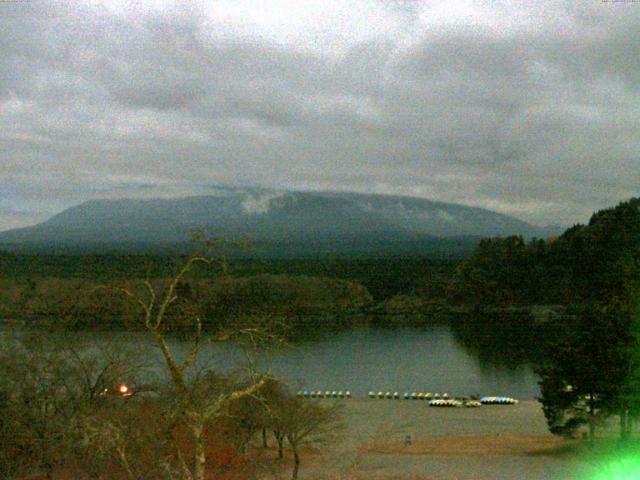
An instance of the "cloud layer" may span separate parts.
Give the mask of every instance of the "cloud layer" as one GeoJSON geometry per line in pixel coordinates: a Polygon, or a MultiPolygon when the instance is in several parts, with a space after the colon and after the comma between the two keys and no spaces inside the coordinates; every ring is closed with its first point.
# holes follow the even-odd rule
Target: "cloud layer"
{"type": "Polygon", "coordinates": [[[381,0],[274,1],[226,0],[181,3],[121,2],[0,2],[0,218],[0,230],[33,223],[74,204],[97,197],[185,195],[209,192],[209,185],[258,185],[280,189],[343,190],[411,195],[490,208],[540,224],[585,222],[590,212],[638,194],[640,168],[640,4],[554,0],[533,2],[450,0],[443,1],[381,0]]]}

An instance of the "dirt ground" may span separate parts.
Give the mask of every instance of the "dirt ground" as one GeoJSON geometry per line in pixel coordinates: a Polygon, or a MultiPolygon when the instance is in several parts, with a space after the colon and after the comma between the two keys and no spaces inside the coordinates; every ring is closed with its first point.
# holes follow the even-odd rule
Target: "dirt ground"
{"type": "Polygon", "coordinates": [[[314,454],[305,456],[300,475],[301,480],[331,479],[336,480],[388,480],[392,479],[425,480],[563,480],[591,478],[597,463],[589,460],[588,456],[575,453],[581,446],[579,441],[564,441],[548,433],[544,417],[539,404],[534,401],[525,401],[513,406],[483,406],[479,408],[434,408],[421,401],[356,399],[344,401],[345,427],[341,433],[342,440],[339,444],[319,447],[314,454]]]}

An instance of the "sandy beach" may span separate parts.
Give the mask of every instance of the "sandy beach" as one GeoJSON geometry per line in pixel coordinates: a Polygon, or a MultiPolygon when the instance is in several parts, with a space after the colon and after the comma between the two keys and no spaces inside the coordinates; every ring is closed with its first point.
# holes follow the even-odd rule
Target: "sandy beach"
{"type": "Polygon", "coordinates": [[[573,453],[561,454],[563,450],[574,448],[577,442],[561,440],[548,433],[540,405],[534,401],[524,401],[512,406],[483,406],[479,408],[434,408],[421,401],[355,399],[343,401],[345,424],[339,444],[316,448],[315,454],[308,454],[301,471],[301,479],[372,479],[471,480],[544,479],[555,480],[582,479],[598,465],[580,459],[573,453]]]}

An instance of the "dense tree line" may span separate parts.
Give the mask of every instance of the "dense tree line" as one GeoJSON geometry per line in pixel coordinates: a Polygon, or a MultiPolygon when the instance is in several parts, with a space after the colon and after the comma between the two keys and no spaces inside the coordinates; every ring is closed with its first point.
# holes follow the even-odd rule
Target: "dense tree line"
{"type": "MultiPolygon", "coordinates": [[[[305,276],[289,276],[264,274],[246,277],[218,276],[211,278],[186,278],[176,286],[176,298],[174,308],[169,314],[177,320],[172,324],[179,328],[180,320],[186,313],[197,314],[202,320],[204,328],[210,331],[233,325],[237,318],[248,315],[258,315],[287,318],[292,328],[297,326],[296,319],[301,319],[300,328],[304,327],[303,320],[311,320],[316,323],[323,321],[330,323],[339,316],[362,309],[372,303],[372,297],[365,288],[356,283],[344,280],[305,276]]],[[[78,329],[89,327],[118,328],[126,327],[135,316],[139,314],[140,306],[110,291],[96,288],[100,285],[124,285],[140,290],[141,279],[124,279],[112,280],[103,284],[85,279],[64,279],[58,278],[30,279],[17,282],[13,280],[0,280],[0,318],[26,319],[35,322],[50,322],[62,324],[78,329]]],[[[167,278],[154,278],[147,281],[153,286],[163,285],[167,278]]]]}
{"type": "MultiPolygon", "coordinates": [[[[448,285],[456,263],[451,261],[417,257],[413,258],[295,259],[263,259],[233,258],[228,261],[224,274],[204,267],[179,285],[177,304],[200,314],[207,331],[233,324],[236,317],[249,314],[278,317],[287,322],[291,336],[308,336],[312,331],[341,329],[356,325],[425,323],[427,317],[442,308],[448,285]]],[[[184,258],[143,255],[32,255],[0,253],[0,318],[61,321],[78,329],[98,326],[118,329],[136,314],[136,306],[104,291],[95,291],[96,286],[102,284],[134,283],[148,279],[154,285],[161,284],[184,258]]]]}
{"type": "Polygon", "coordinates": [[[482,240],[473,255],[459,266],[449,290],[449,300],[469,305],[490,305],[503,306],[549,304],[571,305],[592,302],[606,302],[634,297],[640,290],[640,199],[633,199],[594,214],[587,225],[577,225],[564,232],[560,237],[545,240],[536,238],[527,243],[520,237],[495,238],[482,240]]]}
{"type": "MultiPolygon", "coordinates": [[[[368,257],[340,258],[232,258],[228,260],[228,275],[232,277],[249,277],[266,274],[291,277],[303,276],[344,280],[360,284],[368,290],[376,302],[401,294],[417,293],[422,296],[443,298],[448,282],[460,260],[456,258],[446,259],[426,255],[418,256],[372,258],[368,257]]],[[[180,255],[108,254],[63,255],[47,254],[23,254],[4,252],[0,249],[0,281],[7,285],[23,284],[28,281],[39,283],[51,279],[96,281],[100,282],[119,281],[123,279],[163,278],[170,274],[185,257],[180,255]]],[[[210,278],[212,273],[203,268],[194,278],[210,278]]]]}
{"type": "Polygon", "coordinates": [[[633,424],[640,413],[640,367],[639,358],[640,338],[637,331],[637,312],[621,304],[588,304],[571,307],[558,328],[559,333],[546,347],[547,359],[539,369],[541,394],[540,400],[551,432],[562,436],[573,436],[583,425],[587,426],[589,439],[594,440],[597,427],[610,416],[617,415],[620,419],[620,438],[625,439],[630,437],[633,424]]]}
{"type": "Polygon", "coordinates": [[[597,426],[611,415],[619,416],[621,439],[629,438],[634,422],[640,414],[640,234],[640,199],[632,199],[617,206],[594,213],[587,225],[575,225],[557,238],[546,240],[535,239],[527,243],[520,237],[489,239],[482,241],[472,256],[460,265],[449,292],[451,301],[483,307],[506,307],[554,304],[564,306],[546,327],[554,330],[554,335],[548,337],[540,368],[541,401],[551,432],[572,437],[582,426],[588,426],[588,438],[594,439],[597,426]]]}

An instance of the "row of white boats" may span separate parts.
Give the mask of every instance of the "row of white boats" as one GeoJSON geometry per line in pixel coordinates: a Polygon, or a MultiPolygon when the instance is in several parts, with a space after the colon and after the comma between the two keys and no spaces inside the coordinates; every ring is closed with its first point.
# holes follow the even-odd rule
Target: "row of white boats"
{"type": "Polygon", "coordinates": [[[479,400],[466,398],[458,399],[433,399],[428,402],[428,406],[439,407],[479,407],[483,405],[514,405],[518,403],[518,400],[510,397],[481,397],[479,400]]]}
{"type": "MultiPolygon", "coordinates": [[[[378,392],[370,391],[367,396],[372,399],[417,400],[421,400],[428,401],[429,406],[440,407],[479,407],[482,405],[513,405],[518,403],[518,400],[511,397],[499,396],[485,396],[478,399],[460,398],[450,398],[448,393],[412,392],[405,392],[401,394],[398,392],[378,392]]],[[[296,395],[305,398],[332,398],[349,399],[353,396],[350,391],[308,390],[299,390],[296,395]]]]}
{"type": "Polygon", "coordinates": [[[404,398],[402,399],[423,400],[430,400],[434,399],[437,400],[441,399],[448,400],[450,395],[447,393],[439,394],[441,393],[417,392],[404,392],[402,395],[398,392],[379,392],[369,391],[368,397],[374,399],[397,399],[404,398]]]}

